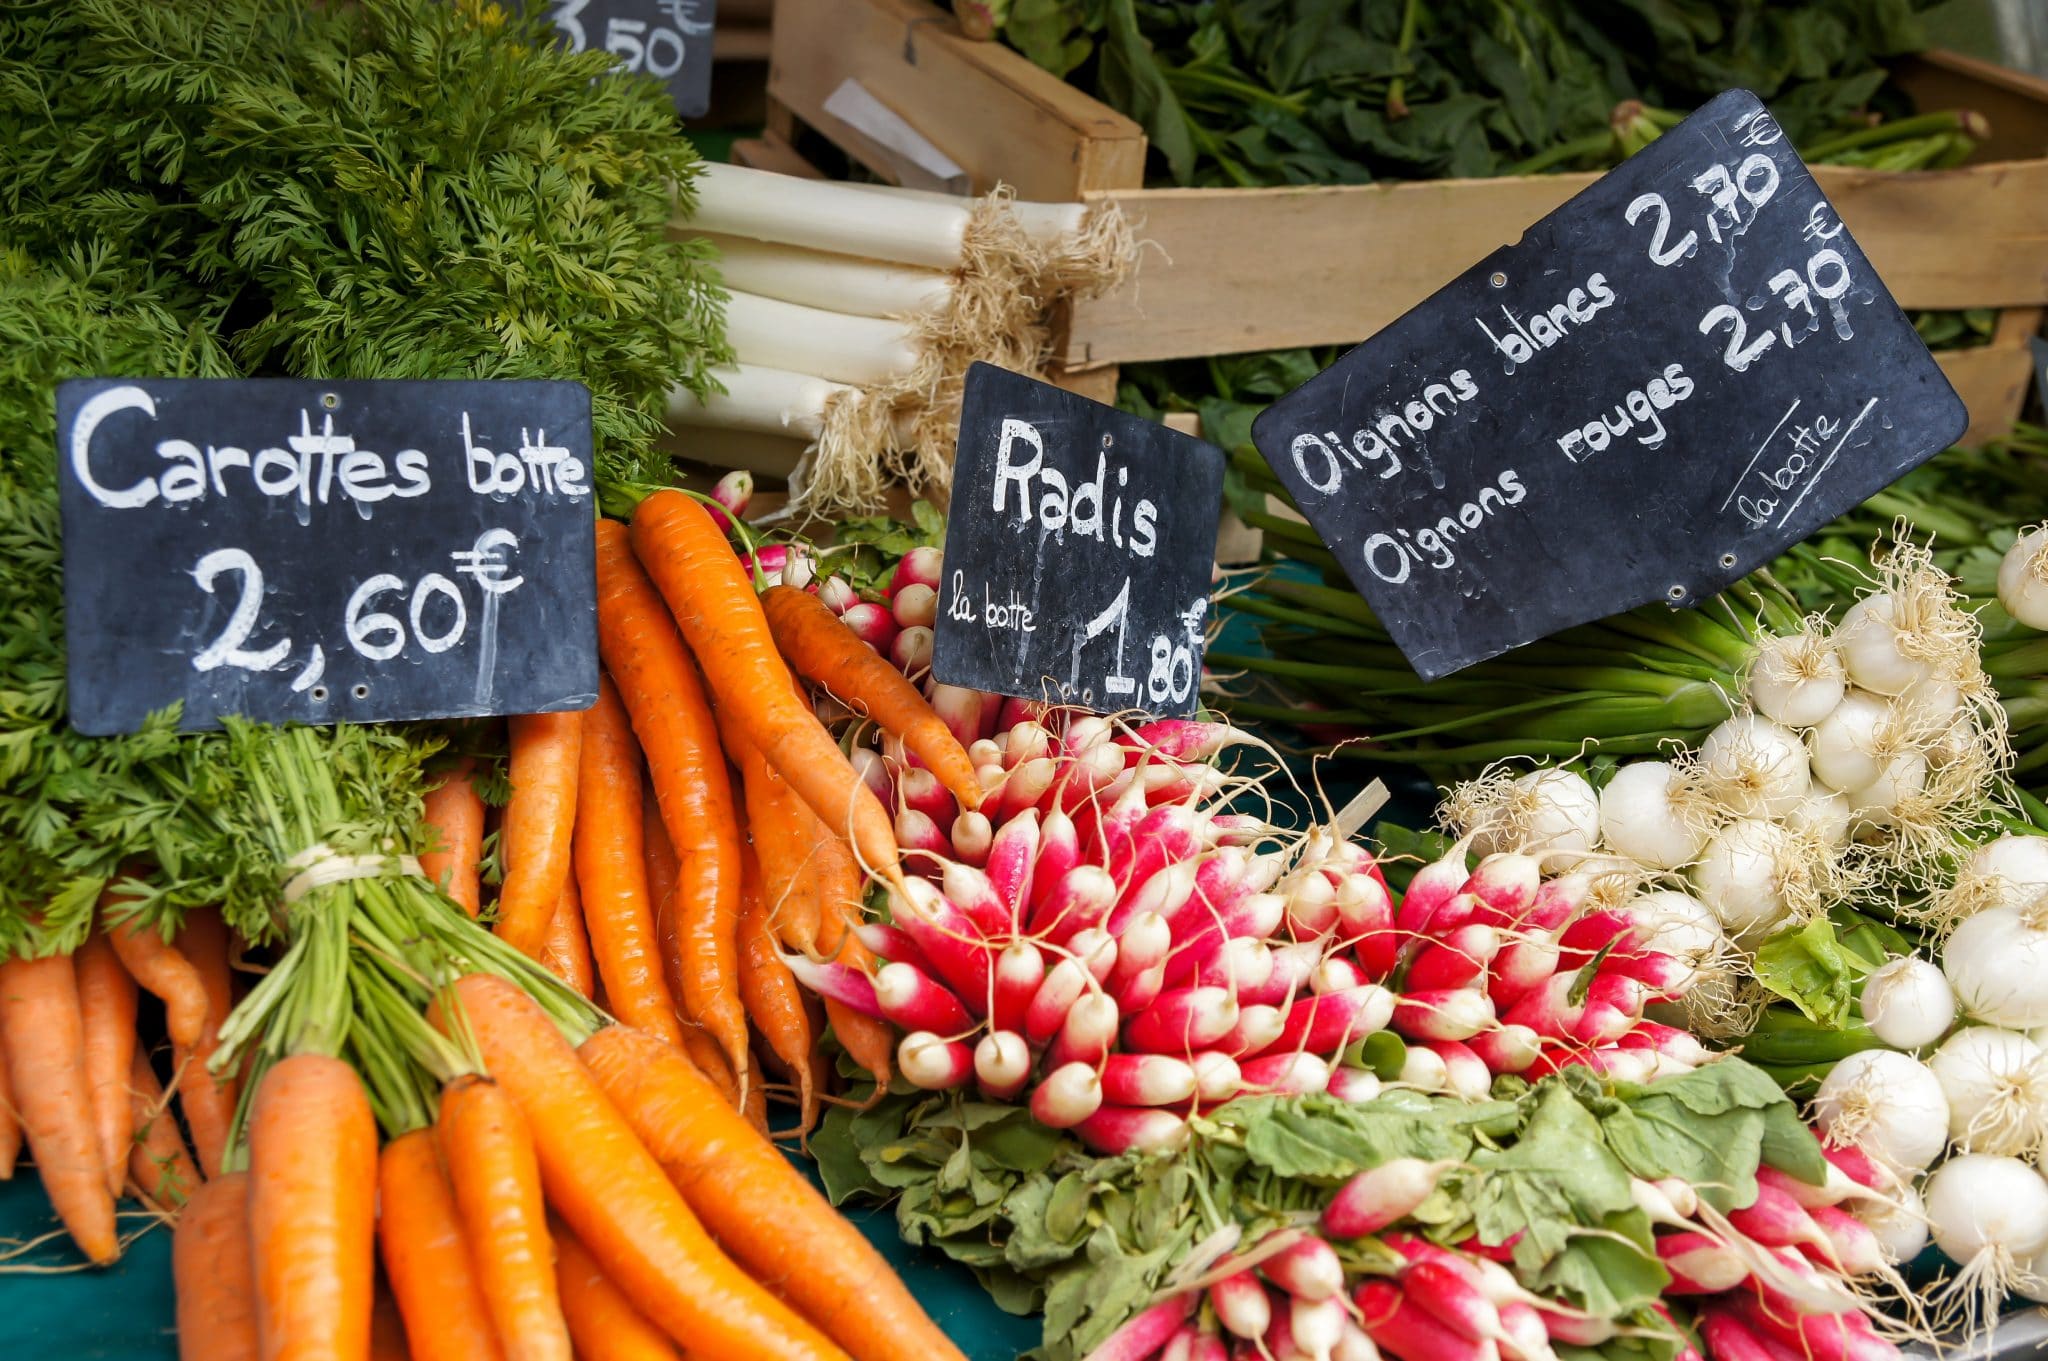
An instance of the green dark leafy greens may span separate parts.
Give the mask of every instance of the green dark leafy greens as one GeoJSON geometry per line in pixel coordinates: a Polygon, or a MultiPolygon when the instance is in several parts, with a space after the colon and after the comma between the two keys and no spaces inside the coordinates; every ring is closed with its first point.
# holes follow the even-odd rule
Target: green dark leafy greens
{"type": "Polygon", "coordinates": [[[0,23],[0,233],[47,257],[82,241],[102,242],[182,278],[222,314],[221,340],[243,371],[308,377],[580,379],[592,389],[599,481],[614,505],[640,484],[666,480],[650,451],[672,385],[707,392],[711,367],[726,357],[708,244],[666,234],[678,202],[686,210],[698,161],[659,82],[607,73],[609,53],[570,54],[555,45],[540,5],[523,17],[497,5],[411,0],[311,6],[291,0],[195,0],[138,7],[106,0],[9,9],[0,23]]]}
{"type": "Polygon", "coordinates": [[[1900,107],[1877,60],[1925,45],[1916,16],[1931,0],[1455,0],[1446,3],[1309,0],[1013,0],[1000,36],[1028,57],[1142,123],[1152,144],[1154,180],[1182,185],[1250,186],[1499,175],[1541,155],[1564,164],[1611,164],[1643,135],[1617,107],[1627,101],[1683,112],[1734,86],[1763,96],[1796,142],[1833,132],[1874,101],[1900,107]]]}
{"type": "MultiPolygon", "coordinates": [[[[295,0],[189,0],[144,6],[83,0],[0,8],[0,547],[0,921],[0,956],[68,950],[79,942],[102,890],[116,883],[136,896],[121,909],[173,927],[187,906],[220,901],[244,936],[270,938],[278,874],[229,829],[262,811],[239,807],[219,737],[177,733],[172,713],[127,738],[84,742],[66,727],[53,385],[73,375],[580,379],[592,389],[599,496],[617,510],[667,473],[651,450],[672,388],[704,393],[726,352],[707,245],[670,232],[677,210],[687,211],[698,161],[659,82],[608,72],[610,56],[562,51],[537,7],[524,17],[492,4],[413,0],[311,6],[295,0]]],[[[404,791],[437,739],[415,733],[394,748],[358,741],[368,779],[404,791]]],[[[410,839],[413,804],[387,799],[410,839]]]]}
{"type": "MultiPolygon", "coordinates": [[[[868,1110],[833,1110],[811,1143],[831,1199],[893,1198],[904,1238],[937,1249],[974,1270],[1000,1306],[1015,1313],[1046,1312],[1040,1361],[1074,1361],[1150,1301],[1195,1246],[1232,1224],[1251,1242],[1270,1230],[1311,1220],[1348,1176],[1396,1157],[1414,1157],[1451,1163],[1438,1189],[1404,1227],[1444,1243],[1514,1243],[1513,1267],[1526,1286],[1653,1334],[1663,1327],[1649,1308],[1668,1281],[1629,1189],[1631,1179],[1685,1178],[1723,1209],[1749,1202],[1760,1162],[1814,1183],[1825,1173],[1818,1146],[1769,1076],[1730,1058],[1647,1086],[1608,1083],[1579,1069],[1533,1086],[1503,1078],[1492,1101],[1469,1103],[1396,1089],[1357,1106],[1326,1097],[1242,1099],[1195,1120],[1189,1149],[1169,1157],[1094,1157],[1070,1137],[1038,1127],[1021,1108],[899,1086],[868,1110]]],[[[1355,1270],[1392,1269],[1390,1251],[1367,1240],[1341,1246],[1355,1270]]],[[[1638,1339],[1650,1361],[1669,1361],[1678,1348],[1667,1333],[1638,1339]]]]}

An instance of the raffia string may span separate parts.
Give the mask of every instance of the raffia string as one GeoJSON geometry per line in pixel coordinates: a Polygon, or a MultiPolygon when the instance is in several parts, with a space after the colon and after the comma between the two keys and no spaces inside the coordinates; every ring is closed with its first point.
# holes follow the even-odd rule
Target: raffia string
{"type": "Polygon", "coordinates": [[[362,878],[407,876],[426,878],[424,869],[417,857],[407,854],[385,855],[343,854],[323,842],[317,842],[290,858],[285,867],[299,871],[283,886],[282,897],[285,906],[291,906],[313,890],[362,878]]]}

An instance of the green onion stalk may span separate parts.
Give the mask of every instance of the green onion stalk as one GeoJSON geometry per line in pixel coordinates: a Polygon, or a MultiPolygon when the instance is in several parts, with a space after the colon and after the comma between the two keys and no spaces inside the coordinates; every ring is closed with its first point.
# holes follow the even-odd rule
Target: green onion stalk
{"type": "MultiPolygon", "coordinates": [[[[1467,776],[1500,759],[1646,755],[1697,741],[1735,710],[1744,691],[1744,674],[1765,634],[1798,634],[1813,612],[1839,612],[1878,580],[1874,560],[1899,530],[1933,549],[1933,563],[1958,581],[1984,632],[1980,658],[2006,709],[2018,772],[2029,777],[2048,769],[2048,641],[2012,622],[1995,603],[1996,565],[2017,523],[2048,517],[2048,486],[2026,464],[2048,452],[2048,432],[2027,428],[1982,450],[1949,450],[1728,590],[1688,611],[1650,605],[1551,636],[1432,683],[1423,683],[1311,528],[1280,513],[1242,506],[1243,519],[1267,533],[1262,568],[1224,593],[1222,605],[1255,624],[1262,650],[1209,652],[1212,703],[1242,719],[1294,726],[1322,750],[1420,767],[1438,779],[1467,776]]],[[[1233,457],[1233,476],[1248,491],[1290,507],[1286,491],[1254,451],[1241,447],[1233,457]]]]}

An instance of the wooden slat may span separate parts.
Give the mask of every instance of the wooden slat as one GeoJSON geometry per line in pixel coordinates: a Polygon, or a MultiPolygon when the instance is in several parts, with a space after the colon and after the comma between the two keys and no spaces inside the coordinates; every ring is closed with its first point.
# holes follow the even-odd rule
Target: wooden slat
{"type": "Polygon", "coordinates": [[[823,174],[780,136],[772,132],[766,132],[759,138],[735,140],[732,147],[732,162],[746,167],[812,179],[823,179],[823,174]]]}
{"type": "Polygon", "coordinates": [[[967,40],[948,13],[921,0],[778,0],[769,81],[769,94],[877,174],[894,179],[896,157],[822,110],[824,102],[845,79],[855,79],[966,170],[977,193],[1006,182],[1024,199],[1073,202],[1086,191],[1137,186],[1142,179],[1145,142],[1140,127],[998,43],[967,40]]]}
{"type": "Polygon", "coordinates": [[[764,61],[769,59],[772,44],[771,31],[766,27],[732,27],[720,26],[714,31],[713,46],[713,60],[719,62],[764,61]]]}
{"type": "Polygon", "coordinates": [[[1046,378],[1054,385],[1106,405],[1115,405],[1118,371],[1113,365],[1084,370],[1069,370],[1056,367],[1046,378]]]}
{"type": "Polygon", "coordinates": [[[2029,159],[2048,156],[2048,79],[1952,52],[1936,50],[1903,60],[1894,67],[1894,76],[1921,110],[1966,109],[1982,114],[1989,122],[1989,135],[1976,152],[1973,163],[2029,159]]]}
{"type": "MultiPolygon", "coordinates": [[[[1138,222],[1138,235],[1149,243],[1134,283],[1112,296],[1074,305],[1061,358],[1068,368],[1363,340],[1597,179],[1595,173],[1532,177],[1320,188],[1139,190],[1109,194],[1138,222]]],[[[1904,175],[1840,167],[1816,167],[1816,177],[1901,305],[1908,308],[2012,307],[2048,304],[2048,159],[1904,175]]]]}
{"type": "Polygon", "coordinates": [[[1960,443],[1973,446],[2009,434],[2021,414],[2032,377],[2033,359],[2026,339],[2038,331],[2044,315],[2042,309],[2011,309],[2002,314],[1991,342],[1983,347],[1941,352],[1936,357],[1944,373],[1966,405],[1970,424],[1960,443]]]}

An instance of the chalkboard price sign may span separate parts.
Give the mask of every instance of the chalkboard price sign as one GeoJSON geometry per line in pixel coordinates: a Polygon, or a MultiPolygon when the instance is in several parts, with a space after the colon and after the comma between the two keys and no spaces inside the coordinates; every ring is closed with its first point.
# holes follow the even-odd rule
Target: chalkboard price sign
{"type": "Polygon", "coordinates": [[[625,72],[651,75],[666,82],[680,117],[700,117],[709,108],[715,0],[552,0],[547,6],[549,17],[571,51],[603,50],[613,53],[625,72]]]}
{"type": "Polygon", "coordinates": [[[91,736],[135,730],[149,714],[181,701],[185,727],[215,726],[223,716],[321,723],[585,709],[597,695],[590,393],[575,382],[77,379],[57,388],[70,722],[91,736]]]}
{"type": "Polygon", "coordinates": [[[1162,715],[1190,715],[1197,705],[1225,456],[1204,442],[992,365],[976,363],[968,374],[961,418],[934,649],[934,674],[944,683],[1107,711],[1131,709],[1162,715]]]}
{"type": "Polygon", "coordinates": [[[1421,676],[1430,680],[1560,629],[1656,600],[1686,606],[1707,598],[1951,443],[1967,424],[1963,405],[1762,103],[1739,89],[1722,94],[1542,221],[1267,410],[1254,424],[1254,442],[1421,676]]]}

